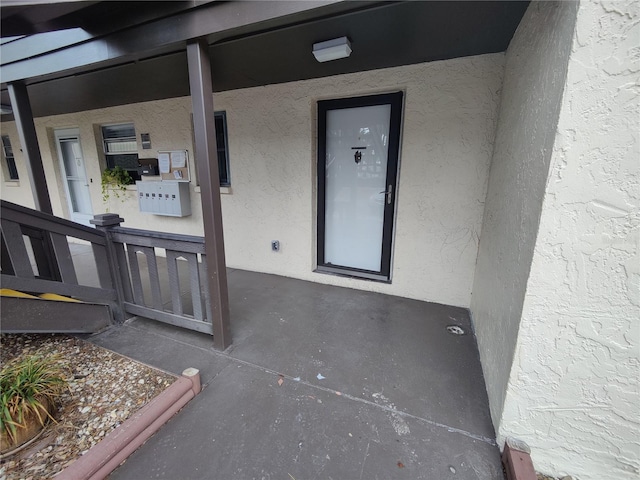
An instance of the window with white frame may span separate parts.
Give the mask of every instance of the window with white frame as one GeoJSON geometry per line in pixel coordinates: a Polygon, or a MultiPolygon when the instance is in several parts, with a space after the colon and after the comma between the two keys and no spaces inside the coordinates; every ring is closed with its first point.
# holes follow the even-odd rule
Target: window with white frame
{"type": "Polygon", "coordinates": [[[18,181],[19,177],[12,148],[9,136],[5,135],[1,136],[3,153],[5,159],[8,176],[8,181],[18,181]]]}
{"type": "Polygon", "coordinates": [[[135,128],[133,123],[121,123],[123,124],[102,125],[102,132],[105,156],[107,168],[111,169],[117,166],[128,171],[131,176],[134,180],[139,180],[140,177],[138,169],[139,165],[135,128]]]}

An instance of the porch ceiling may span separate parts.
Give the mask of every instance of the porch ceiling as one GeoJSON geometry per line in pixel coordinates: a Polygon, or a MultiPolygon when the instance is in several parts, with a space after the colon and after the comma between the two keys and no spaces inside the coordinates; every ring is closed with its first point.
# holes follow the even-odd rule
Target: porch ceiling
{"type": "MultiPolygon", "coordinates": [[[[408,2],[338,2],[271,20],[220,31],[212,29],[209,38],[215,92],[439,60],[505,51],[528,5],[529,1],[412,1],[408,2]],[[353,52],[350,58],[319,64],[311,54],[312,43],[347,35],[352,43],[353,52]]],[[[85,66],[26,78],[34,116],[39,117],[138,102],[189,95],[185,42],[178,41],[139,52],[115,57],[96,64],[88,60],[85,66]]],[[[118,15],[104,16],[103,25],[95,20],[106,4],[112,6],[121,2],[86,2],[86,7],[56,16],[55,10],[42,11],[42,17],[36,17],[34,8],[11,14],[3,5],[2,14],[3,35],[76,26],[86,27],[102,36],[107,32],[118,41],[121,27],[131,41],[131,31],[158,18],[169,19],[191,8],[218,8],[218,2],[138,2],[155,5],[154,9],[147,8],[134,17],[137,27],[131,27],[131,17],[125,25],[118,15]],[[19,19],[22,23],[11,26],[10,18],[19,19]]],[[[0,97],[2,104],[10,104],[6,86],[3,82],[0,97]]],[[[11,43],[26,42],[33,36],[0,45],[3,55],[11,43]]],[[[91,42],[100,37],[85,33],[91,42]]],[[[2,121],[10,120],[12,115],[2,115],[2,121]]],[[[66,4],[55,4],[67,10],[66,4]]]]}

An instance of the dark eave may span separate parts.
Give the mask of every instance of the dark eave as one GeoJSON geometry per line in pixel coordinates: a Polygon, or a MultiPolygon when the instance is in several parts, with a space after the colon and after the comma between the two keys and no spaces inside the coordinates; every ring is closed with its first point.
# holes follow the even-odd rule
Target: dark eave
{"type": "Polygon", "coordinates": [[[3,0],[0,12],[0,31],[3,37],[22,36],[56,30],[71,28],[77,26],[69,23],[69,19],[79,12],[100,3],[96,1],[81,1],[57,3],[33,2],[14,0],[3,0]]]}
{"type": "MultiPolygon", "coordinates": [[[[355,4],[333,0],[306,0],[302,1],[259,1],[213,2],[166,17],[105,34],[91,35],[90,39],[33,56],[26,51],[21,58],[8,63],[4,59],[6,50],[13,59],[13,51],[22,49],[20,40],[2,46],[2,84],[22,79],[50,79],[62,74],[74,73],[126,61],[136,60],[171,50],[184,50],[188,40],[207,36],[209,44],[230,36],[247,35],[269,29],[275,29],[322,15],[340,13],[354,8],[355,4]]],[[[116,5],[128,5],[130,2],[104,2],[116,5]]],[[[43,41],[55,36],[58,32],[49,32],[43,41]]]]}
{"type": "MultiPolygon", "coordinates": [[[[528,5],[528,1],[452,1],[412,2],[241,2],[211,3],[141,25],[96,38],[3,66],[2,82],[8,69],[15,76],[26,79],[35,117],[189,95],[185,47],[187,39],[205,34],[209,40],[215,91],[221,91],[468,56],[505,51],[528,5]],[[353,53],[349,58],[320,64],[311,55],[312,43],[347,35],[352,43],[353,53]],[[18,63],[21,70],[8,68],[18,63]]],[[[0,47],[4,64],[5,46],[28,41],[30,37],[0,47]]],[[[9,103],[4,89],[0,94],[2,103],[9,103]]]]}

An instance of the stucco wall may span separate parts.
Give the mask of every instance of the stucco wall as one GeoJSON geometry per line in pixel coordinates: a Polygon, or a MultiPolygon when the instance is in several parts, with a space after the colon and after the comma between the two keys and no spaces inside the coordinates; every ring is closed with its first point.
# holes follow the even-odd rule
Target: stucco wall
{"type": "Polygon", "coordinates": [[[0,125],[0,134],[9,136],[13,151],[16,167],[18,172],[19,180],[14,182],[10,180],[3,153],[0,153],[0,161],[4,163],[0,169],[0,177],[2,182],[0,186],[0,196],[2,199],[23,205],[32,208],[34,207],[34,203],[30,188],[30,183],[28,177],[28,173],[22,153],[20,150],[21,147],[18,139],[18,135],[14,122],[2,122],[0,125]]]}
{"type": "Polygon", "coordinates": [[[531,261],[533,254],[566,76],[567,66],[574,29],[577,4],[573,2],[535,2],[530,5],[510,44],[506,57],[505,73],[501,104],[491,168],[472,296],[471,309],[490,402],[492,419],[497,430],[502,413],[504,398],[512,364],[531,261]]]}
{"type": "MultiPolygon", "coordinates": [[[[494,54],[226,92],[214,95],[214,108],[227,111],[230,159],[231,189],[222,199],[227,261],[229,266],[466,307],[469,303],[495,129],[505,55],[494,54]],[[317,100],[399,90],[406,92],[399,184],[392,284],[386,284],[312,273],[315,263],[315,107],[317,100]],[[271,252],[270,240],[281,240],[281,252],[271,252]]],[[[99,139],[94,135],[95,124],[134,121],[137,133],[150,133],[154,153],[163,149],[193,149],[189,97],[35,119],[49,178],[54,179],[55,151],[50,139],[52,129],[78,125],[91,184],[94,212],[105,210],[100,197],[99,139]]],[[[139,214],[133,191],[125,204],[111,200],[110,210],[125,217],[125,226],[202,235],[199,193],[192,191],[193,217],[179,219],[139,214]]],[[[60,199],[63,188],[53,181],[54,212],[65,213],[66,206],[60,199]]],[[[27,183],[21,182],[24,198],[31,195],[27,183]]]]}
{"type": "Polygon", "coordinates": [[[532,446],[534,462],[540,470],[560,474],[571,474],[581,479],[637,479],[640,473],[640,213],[640,171],[638,82],[639,78],[640,2],[628,0],[611,2],[585,1],[580,4],[548,182],[522,315],[521,326],[499,434],[519,436],[532,446]]]}

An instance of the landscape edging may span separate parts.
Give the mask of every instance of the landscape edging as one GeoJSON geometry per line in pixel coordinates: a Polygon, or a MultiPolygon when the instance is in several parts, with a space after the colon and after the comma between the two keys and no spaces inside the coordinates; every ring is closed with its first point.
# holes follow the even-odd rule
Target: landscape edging
{"type": "Polygon", "coordinates": [[[188,402],[200,392],[201,388],[199,371],[194,368],[187,368],[175,382],[148,403],[132,416],[108,434],[88,451],[56,476],[56,480],[101,480],[105,478],[188,402]]]}

